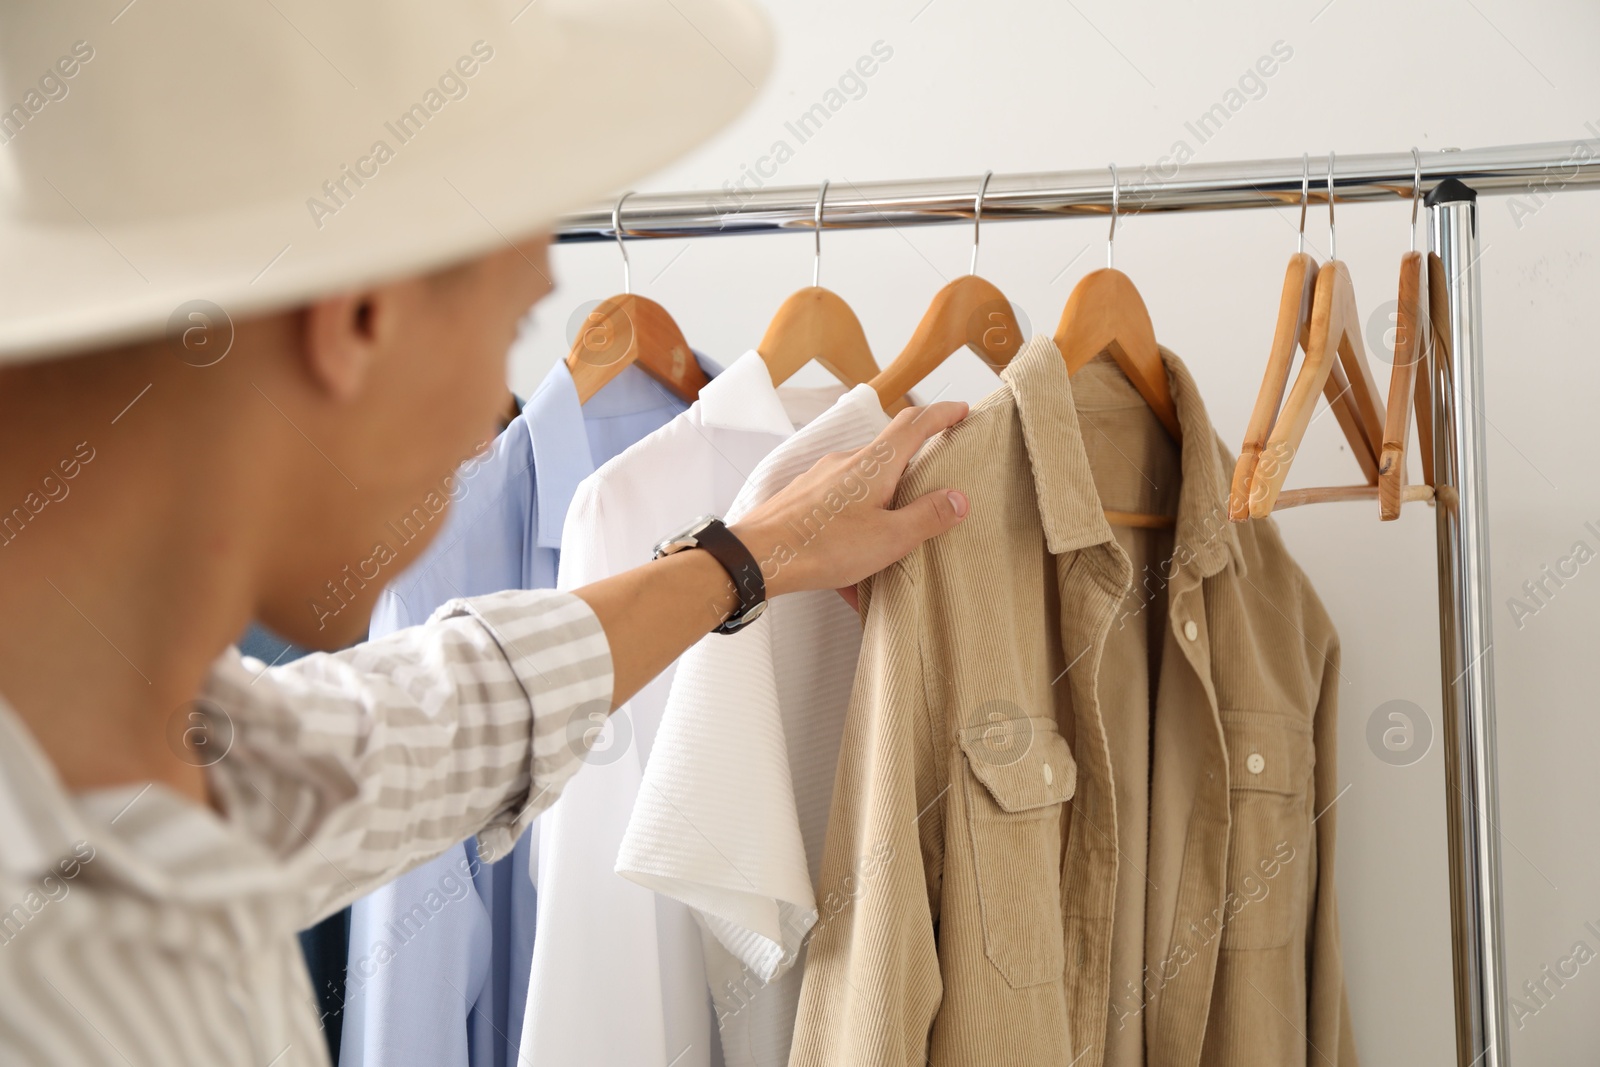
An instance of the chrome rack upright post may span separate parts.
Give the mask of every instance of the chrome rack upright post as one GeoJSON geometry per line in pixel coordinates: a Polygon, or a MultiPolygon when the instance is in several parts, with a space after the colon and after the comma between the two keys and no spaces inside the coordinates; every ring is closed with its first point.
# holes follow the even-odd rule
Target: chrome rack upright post
{"type": "Polygon", "coordinates": [[[1458,1067],[1508,1067],[1501,870],[1498,831],[1497,761],[1492,637],[1481,307],[1476,192],[1456,179],[1446,179],[1428,194],[1433,245],[1443,263],[1449,297],[1450,357],[1434,366],[1436,516],[1442,683],[1458,1067]]]}

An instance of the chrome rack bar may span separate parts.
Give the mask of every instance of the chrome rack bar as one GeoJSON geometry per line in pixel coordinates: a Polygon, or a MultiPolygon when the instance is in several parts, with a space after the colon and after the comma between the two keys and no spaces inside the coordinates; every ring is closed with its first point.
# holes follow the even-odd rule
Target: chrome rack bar
{"type": "MultiPolygon", "coordinates": [[[[1286,159],[1119,167],[1122,213],[1226,210],[1299,205],[1303,164],[1298,156],[1286,159]]],[[[629,196],[623,227],[625,238],[673,238],[814,230],[816,186],[742,188],[730,183],[720,190],[629,196]]],[[[1540,199],[1559,189],[1600,186],[1600,137],[1526,145],[1422,152],[1422,178],[1426,188],[1452,177],[1483,193],[1520,193],[1540,199]]],[[[837,229],[970,223],[979,176],[911,181],[854,182],[836,177],[829,188],[823,228],[837,229]]],[[[1107,214],[1113,192],[1107,167],[1083,170],[1024,174],[993,174],[982,203],[984,222],[1107,214]]],[[[1340,203],[1406,199],[1412,195],[1414,163],[1411,151],[1336,157],[1333,196],[1340,203]]],[[[556,225],[556,239],[564,243],[615,239],[610,202],[564,216],[556,225]]],[[[1311,200],[1326,202],[1326,156],[1311,158],[1311,200]]]]}

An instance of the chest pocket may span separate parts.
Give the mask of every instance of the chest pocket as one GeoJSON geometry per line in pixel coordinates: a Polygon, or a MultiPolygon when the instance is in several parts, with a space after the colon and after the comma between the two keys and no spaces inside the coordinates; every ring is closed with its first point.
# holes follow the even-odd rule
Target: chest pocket
{"type": "Polygon", "coordinates": [[[1229,758],[1229,795],[1231,822],[1221,948],[1232,950],[1273,949],[1287,944],[1297,930],[1303,936],[1307,910],[1306,888],[1317,863],[1312,838],[1314,746],[1309,724],[1283,713],[1223,710],[1221,716],[1229,758]]]}
{"type": "Polygon", "coordinates": [[[962,729],[958,736],[968,770],[963,783],[987,956],[1011,986],[1018,988],[1060,979],[1064,969],[1064,936],[1060,894],[1063,803],[1074,794],[1077,770],[1068,745],[1051,718],[1033,717],[1004,720],[962,729]]]}

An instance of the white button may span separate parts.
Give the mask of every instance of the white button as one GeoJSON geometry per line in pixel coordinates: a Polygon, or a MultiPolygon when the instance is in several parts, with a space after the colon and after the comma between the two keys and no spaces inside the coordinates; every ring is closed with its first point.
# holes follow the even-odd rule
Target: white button
{"type": "Polygon", "coordinates": [[[1193,641],[1197,639],[1199,630],[1195,621],[1191,619],[1186,621],[1183,628],[1184,635],[1188,640],[1193,641]]]}
{"type": "Polygon", "coordinates": [[[1258,775],[1262,773],[1265,767],[1265,758],[1259,753],[1251,753],[1246,760],[1246,766],[1250,773],[1258,775]]]}
{"type": "Polygon", "coordinates": [[[1046,762],[1043,766],[1043,776],[1044,780],[1047,785],[1053,784],[1054,775],[1051,766],[1046,762]]]}

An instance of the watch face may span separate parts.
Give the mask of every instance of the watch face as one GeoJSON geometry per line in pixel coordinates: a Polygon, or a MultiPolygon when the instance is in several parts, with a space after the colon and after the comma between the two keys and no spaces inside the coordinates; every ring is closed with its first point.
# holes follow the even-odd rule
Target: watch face
{"type": "Polygon", "coordinates": [[[703,515],[694,520],[678,535],[678,539],[697,539],[698,535],[708,526],[717,521],[717,517],[712,515],[703,515]]]}
{"type": "Polygon", "coordinates": [[[706,515],[695,519],[680,531],[667,537],[657,544],[654,553],[656,558],[692,548],[697,547],[699,534],[711,523],[717,521],[716,516],[706,515]]]}

